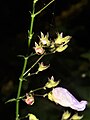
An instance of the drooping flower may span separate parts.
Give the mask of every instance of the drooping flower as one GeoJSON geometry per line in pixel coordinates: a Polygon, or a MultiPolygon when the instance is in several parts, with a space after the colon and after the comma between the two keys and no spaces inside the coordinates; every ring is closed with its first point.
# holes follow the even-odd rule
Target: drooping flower
{"type": "Polygon", "coordinates": [[[51,100],[52,98],[52,102],[53,100],[56,104],[60,104],[60,105],[65,107],[69,107],[77,111],[82,111],[86,108],[87,102],[88,101],[83,100],[79,102],[67,89],[60,87],[55,87],[57,88],[53,88],[52,93],[50,97],[51,100]]]}
{"type": "Polygon", "coordinates": [[[29,118],[29,120],[38,120],[40,119],[36,119],[38,118],[36,116],[32,114],[28,114],[29,118]]]}
{"type": "Polygon", "coordinates": [[[57,86],[59,83],[59,81],[54,81],[54,77],[52,75],[51,79],[48,79],[48,81],[45,85],[45,87],[50,88],[57,86]]]}
{"type": "Polygon", "coordinates": [[[29,105],[33,105],[34,101],[34,98],[32,94],[30,95],[29,96],[27,92],[26,95],[26,99],[23,100],[29,105]]]}
{"type": "Polygon", "coordinates": [[[38,71],[42,71],[48,68],[50,65],[45,66],[42,61],[40,64],[39,62],[39,66],[38,71]]]}
{"type": "Polygon", "coordinates": [[[70,114],[67,110],[66,112],[64,112],[62,116],[62,120],[66,120],[70,117],[71,113],[70,114]]]}
{"type": "Polygon", "coordinates": [[[50,41],[48,40],[49,34],[48,32],[47,35],[43,36],[45,35],[41,32],[41,37],[39,37],[40,39],[40,43],[38,44],[41,44],[45,46],[49,46],[50,45],[50,41]]]}
{"type": "Polygon", "coordinates": [[[35,47],[33,47],[37,55],[38,54],[43,54],[45,51],[42,46],[38,45],[35,41],[35,47]]]}
{"type": "Polygon", "coordinates": [[[83,114],[82,116],[79,116],[77,113],[75,114],[69,119],[74,120],[81,120],[83,118],[83,114]]]}

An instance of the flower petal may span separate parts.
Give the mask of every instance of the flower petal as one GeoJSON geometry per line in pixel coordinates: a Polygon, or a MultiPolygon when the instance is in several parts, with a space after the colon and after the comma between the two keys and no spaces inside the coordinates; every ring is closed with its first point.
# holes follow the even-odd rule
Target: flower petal
{"type": "Polygon", "coordinates": [[[69,107],[73,109],[78,111],[82,111],[86,108],[87,102],[88,101],[84,101],[84,100],[80,102],[66,89],[61,87],[57,87],[52,90],[52,95],[55,103],[57,103],[65,107],[69,107]]]}

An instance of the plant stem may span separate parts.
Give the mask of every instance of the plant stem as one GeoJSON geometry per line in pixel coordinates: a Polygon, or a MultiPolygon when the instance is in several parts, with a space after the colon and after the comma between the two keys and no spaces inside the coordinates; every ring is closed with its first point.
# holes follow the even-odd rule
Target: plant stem
{"type": "Polygon", "coordinates": [[[21,91],[22,84],[23,80],[23,75],[25,71],[27,63],[28,57],[26,57],[24,58],[24,62],[23,69],[21,75],[19,79],[20,80],[19,83],[18,91],[17,95],[16,104],[16,120],[19,120],[19,102],[20,100],[19,99],[21,91]]]}
{"type": "Polygon", "coordinates": [[[31,14],[31,22],[29,34],[28,43],[28,48],[30,48],[30,45],[33,34],[32,32],[33,28],[34,20],[35,16],[34,12],[35,14],[35,2],[33,0],[33,10],[31,14]]]}
{"type": "Polygon", "coordinates": [[[47,5],[37,12],[36,11],[35,16],[39,14],[45,9],[52,3],[56,0],[52,0],[52,1],[47,4],[47,5]]]}
{"type": "Polygon", "coordinates": [[[30,91],[29,94],[40,90],[44,89],[44,87],[41,87],[30,91]]]}
{"type": "Polygon", "coordinates": [[[31,14],[31,24],[29,33],[28,44],[28,48],[30,48],[30,45],[33,34],[32,32],[33,28],[34,20],[35,16],[36,16],[49,6],[51,3],[55,1],[56,0],[53,0],[50,2],[44,7],[39,11],[35,13],[35,2],[33,0],[33,10],[31,14]]]}
{"type": "Polygon", "coordinates": [[[45,54],[43,54],[31,67],[22,75],[24,76],[37,64],[45,54]]]}

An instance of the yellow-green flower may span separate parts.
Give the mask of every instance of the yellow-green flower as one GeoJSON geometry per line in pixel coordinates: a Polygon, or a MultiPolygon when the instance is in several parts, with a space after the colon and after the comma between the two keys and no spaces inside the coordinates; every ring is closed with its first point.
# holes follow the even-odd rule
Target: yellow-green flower
{"type": "Polygon", "coordinates": [[[40,120],[38,119],[37,119],[35,115],[31,114],[28,114],[29,118],[29,120],[40,120]]]}
{"type": "Polygon", "coordinates": [[[64,112],[62,116],[62,120],[66,120],[70,117],[71,113],[70,114],[67,110],[66,112],[64,112]]]}
{"type": "Polygon", "coordinates": [[[69,36],[63,37],[63,33],[59,34],[58,32],[57,37],[55,40],[55,44],[61,44],[65,45],[66,44],[70,41],[71,37],[72,36],[69,36]]]}
{"type": "Polygon", "coordinates": [[[69,119],[74,120],[81,120],[83,118],[83,114],[82,116],[78,116],[77,112],[76,114],[75,114],[69,119]]]}
{"type": "Polygon", "coordinates": [[[44,70],[48,68],[50,65],[45,66],[42,61],[40,64],[39,62],[39,66],[38,70],[39,72],[44,70]]]}
{"type": "Polygon", "coordinates": [[[60,81],[54,81],[54,77],[52,75],[51,79],[48,79],[48,81],[45,85],[45,87],[50,88],[54,87],[58,85],[60,81]]]}
{"type": "Polygon", "coordinates": [[[56,103],[57,104],[59,103],[55,101],[57,100],[56,99],[53,95],[52,91],[50,92],[49,92],[47,96],[48,96],[48,99],[56,103]]]}
{"type": "Polygon", "coordinates": [[[60,45],[60,46],[56,48],[57,53],[58,52],[61,52],[65,50],[68,46],[69,45],[62,46],[64,45],[60,45]]]}
{"type": "Polygon", "coordinates": [[[52,91],[48,93],[48,99],[52,101],[53,101],[52,91]]]}
{"type": "Polygon", "coordinates": [[[49,34],[47,33],[48,34],[44,36],[44,35],[41,31],[41,39],[39,36],[40,40],[40,43],[38,44],[41,44],[45,46],[49,46],[50,45],[50,41],[48,40],[49,34]]]}

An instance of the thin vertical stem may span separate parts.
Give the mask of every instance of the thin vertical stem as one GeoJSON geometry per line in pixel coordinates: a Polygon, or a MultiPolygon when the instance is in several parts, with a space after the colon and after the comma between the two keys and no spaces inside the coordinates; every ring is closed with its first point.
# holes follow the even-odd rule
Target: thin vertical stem
{"type": "Polygon", "coordinates": [[[19,83],[18,91],[17,95],[16,104],[16,120],[19,120],[19,99],[21,91],[22,84],[23,80],[23,75],[25,71],[27,63],[28,58],[27,56],[24,60],[23,70],[22,71],[21,75],[19,79],[20,80],[19,83]]]}
{"type": "Polygon", "coordinates": [[[30,46],[31,40],[33,35],[32,30],[33,32],[33,27],[35,15],[34,12],[35,14],[35,2],[33,0],[33,10],[31,14],[31,21],[29,34],[28,43],[28,49],[30,46]]]}

